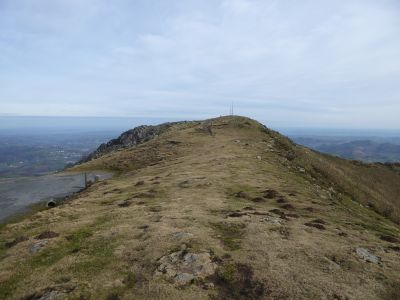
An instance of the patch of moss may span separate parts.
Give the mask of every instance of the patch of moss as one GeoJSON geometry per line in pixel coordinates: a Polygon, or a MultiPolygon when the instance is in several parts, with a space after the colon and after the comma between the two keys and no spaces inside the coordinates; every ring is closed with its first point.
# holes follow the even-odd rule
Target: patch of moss
{"type": "Polygon", "coordinates": [[[83,228],[79,230],[68,236],[67,235],[67,239],[69,242],[67,249],[68,247],[69,252],[75,252],[79,251],[83,247],[86,242],[87,244],[87,239],[91,237],[93,235],[93,231],[91,229],[87,228],[83,228]]]}
{"type": "Polygon", "coordinates": [[[217,223],[211,223],[212,228],[218,233],[220,239],[224,245],[226,247],[230,250],[236,250],[240,249],[241,241],[242,236],[243,237],[244,233],[244,229],[246,225],[242,223],[234,223],[221,222],[217,223]]]}
{"type": "Polygon", "coordinates": [[[237,269],[235,264],[231,263],[229,263],[222,265],[218,270],[218,274],[223,281],[227,282],[231,282],[234,280],[237,269]]]}
{"type": "Polygon", "coordinates": [[[79,251],[87,256],[87,258],[72,265],[70,269],[75,274],[85,278],[90,278],[95,275],[103,271],[107,265],[109,265],[114,260],[113,254],[115,247],[115,239],[102,237],[98,237],[94,239],[92,238],[88,240],[86,239],[83,241],[79,241],[80,250],[79,251]]]}

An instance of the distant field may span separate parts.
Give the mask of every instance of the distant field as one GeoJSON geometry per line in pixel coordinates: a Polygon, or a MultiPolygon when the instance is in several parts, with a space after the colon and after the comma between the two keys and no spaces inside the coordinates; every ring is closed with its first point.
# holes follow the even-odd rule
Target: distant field
{"type": "Polygon", "coordinates": [[[0,135],[0,177],[37,176],[61,170],[66,166],[76,162],[95,149],[102,143],[108,140],[117,133],[112,132],[99,132],[95,133],[75,133],[51,134],[47,135],[43,134],[35,134],[23,135],[19,134],[7,135],[0,135]]]}

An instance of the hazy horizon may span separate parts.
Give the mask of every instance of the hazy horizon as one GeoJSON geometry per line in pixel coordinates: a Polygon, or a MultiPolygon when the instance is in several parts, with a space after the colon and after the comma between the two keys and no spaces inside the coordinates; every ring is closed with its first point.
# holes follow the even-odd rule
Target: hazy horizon
{"type": "MultiPolygon", "coordinates": [[[[4,135],[8,133],[12,134],[25,132],[29,134],[35,133],[36,134],[61,133],[94,132],[103,131],[118,134],[140,125],[156,125],[167,122],[200,120],[202,119],[179,118],[145,117],[120,117],[74,116],[0,116],[0,133],[4,135]]],[[[361,136],[400,137],[400,128],[375,128],[323,127],[285,126],[280,126],[276,124],[272,124],[262,120],[256,120],[268,127],[287,135],[305,135],[316,136],[320,135],[345,136],[361,136]]],[[[213,118],[219,116],[210,116],[213,118]]]]}

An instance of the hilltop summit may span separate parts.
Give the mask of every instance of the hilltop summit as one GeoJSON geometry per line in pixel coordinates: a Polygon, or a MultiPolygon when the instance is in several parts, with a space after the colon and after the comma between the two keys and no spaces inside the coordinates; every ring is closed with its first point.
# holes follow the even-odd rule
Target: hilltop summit
{"type": "Polygon", "coordinates": [[[116,173],[112,179],[94,184],[61,206],[40,212],[22,221],[5,226],[0,233],[1,242],[0,298],[33,299],[73,298],[96,299],[392,299],[400,298],[400,203],[400,174],[384,165],[349,161],[316,152],[295,144],[289,139],[253,120],[237,116],[227,116],[203,121],[169,123],[158,126],[138,127],[103,145],[84,162],[74,167],[70,171],[108,170],[116,173]]]}

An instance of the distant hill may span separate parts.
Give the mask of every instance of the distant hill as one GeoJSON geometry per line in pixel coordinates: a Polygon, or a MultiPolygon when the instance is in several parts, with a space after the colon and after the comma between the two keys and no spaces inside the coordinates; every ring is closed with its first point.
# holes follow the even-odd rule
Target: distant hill
{"type": "Polygon", "coordinates": [[[298,137],[293,139],[298,143],[310,147],[315,150],[322,152],[336,155],[346,159],[359,160],[367,162],[400,162],[400,144],[384,142],[378,142],[370,140],[357,140],[345,142],[340,142],[339,137],[329,142],[329,138],[307,137],[298,137]]]}
{"type": "Polygon", "coordinates": [[[180,122],[131,130],[98,148],[86,161],[73,167],[71,171],[108,170],[116,175],[111,179],[93,184],[58,207],[41,211],[0,228],[0,299],[272,299],[400,299],[400,174],[397,164],[366,164],[316,152],[298,144],[253,120],[235,115],[202,121],[180,122]]]}

